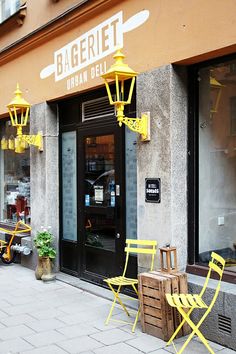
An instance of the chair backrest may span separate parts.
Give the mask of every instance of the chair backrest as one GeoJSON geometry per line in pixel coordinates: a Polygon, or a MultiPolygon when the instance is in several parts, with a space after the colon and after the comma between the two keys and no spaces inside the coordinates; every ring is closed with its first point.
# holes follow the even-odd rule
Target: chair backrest
{"type": "Polygon", "coordinates": [[[151,259],[150,271],[152,271],[154,266],[154,260],[157,250],[157,241],[153,240],[142,240],[126,239],[126,245],[125,249],[126,255],[125,268],[124,266],[123,276],[125,276],[128,264],[129,257],[130,253],[139,254],[149,254],[152,256],[151,259]]]}
{"type": "Polygon", "coordinates": [[[204,285],[200,294],[200,296],[203,296],[207,287],[211,274],[212,271],[215,271],[219,276],[218,283],[216,288],[215,293],[209,306],[209,308],[212,308],[215,302],[219,292],[224,269],[225,265],[225,261],[223,257],[214,252],[212,252],[211,255],[211,259],[209,262],[209,269],[204,285]]]}

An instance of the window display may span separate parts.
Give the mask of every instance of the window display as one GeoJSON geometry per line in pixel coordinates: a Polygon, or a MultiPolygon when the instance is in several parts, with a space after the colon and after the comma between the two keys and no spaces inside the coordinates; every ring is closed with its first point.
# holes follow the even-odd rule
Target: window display
{"type": "MultiPolygon", "coordinates": [[[[30,223],[30,151],[28,147],[23,154],[16,153],[14,150],[0,150],[0,168],[1,180],[0,201],[1,205],[0,212],[0,220],[6,222],[14,222],[21,220],[27,223],[30,223]]],[[[14,136],[15,130],[8,122],[5,122],[0,125],[1,131],[1,138],[10,139],[14,136]]],[[[29,133],[29,127],[27,126],[24,130],[25,133],[29,133]]]]}
{"type": "Polygon", "coordinates": [[[236,228],[236,146],[235,124],[236,118],[235,102],[236,92],[236,73],[235,69],[236,61],[230,61],[206,67],[199,70],[199,181],[199,261],[204,264],[209,262],[211,251],[215,250],[226,259],[227,270],[232,271],[236,271],[236,242],[235,238],[236,228]]]}

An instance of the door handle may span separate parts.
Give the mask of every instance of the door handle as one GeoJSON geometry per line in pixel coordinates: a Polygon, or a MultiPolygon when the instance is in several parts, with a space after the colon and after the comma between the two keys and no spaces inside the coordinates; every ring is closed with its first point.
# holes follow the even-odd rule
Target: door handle
{"type": "Polygon", "coordinates": [[[120,233],[117,233],[116,236],[117,239],[121,238],[120,237],[120,233]]]}

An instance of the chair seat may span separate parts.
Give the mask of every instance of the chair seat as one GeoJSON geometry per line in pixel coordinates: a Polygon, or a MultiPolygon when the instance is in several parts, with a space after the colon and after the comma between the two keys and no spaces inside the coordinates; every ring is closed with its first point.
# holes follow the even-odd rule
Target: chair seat
{"type": "Polygon", "coordinates": [[[208,308],[208,307],[199,295],[195,294],[166,294],[167,302],[168,300],[169,305],[173,307],[186,308],[208,308]]]}
{"type": "Polygon", "coordinates": [[[137,279],[129,278],[122,276],[117,276],[119,277],[107,278],[109,279],[104,279],[104,281],[110,284],[120,286],[120,285],[125,286],[133,285],[138,284],[138,280],[137,279]]]}

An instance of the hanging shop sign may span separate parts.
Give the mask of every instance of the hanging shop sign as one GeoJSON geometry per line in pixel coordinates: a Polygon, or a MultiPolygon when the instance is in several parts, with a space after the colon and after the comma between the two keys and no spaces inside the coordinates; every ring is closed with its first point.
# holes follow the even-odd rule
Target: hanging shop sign
{"type": "Polygon", "coordinates": [[[161,182],[160,178],[146,178],[145,181],[145,200],[146,202],[159,203],[161,202],[161,189],[160,191],[161,186],[161,182]]]}

